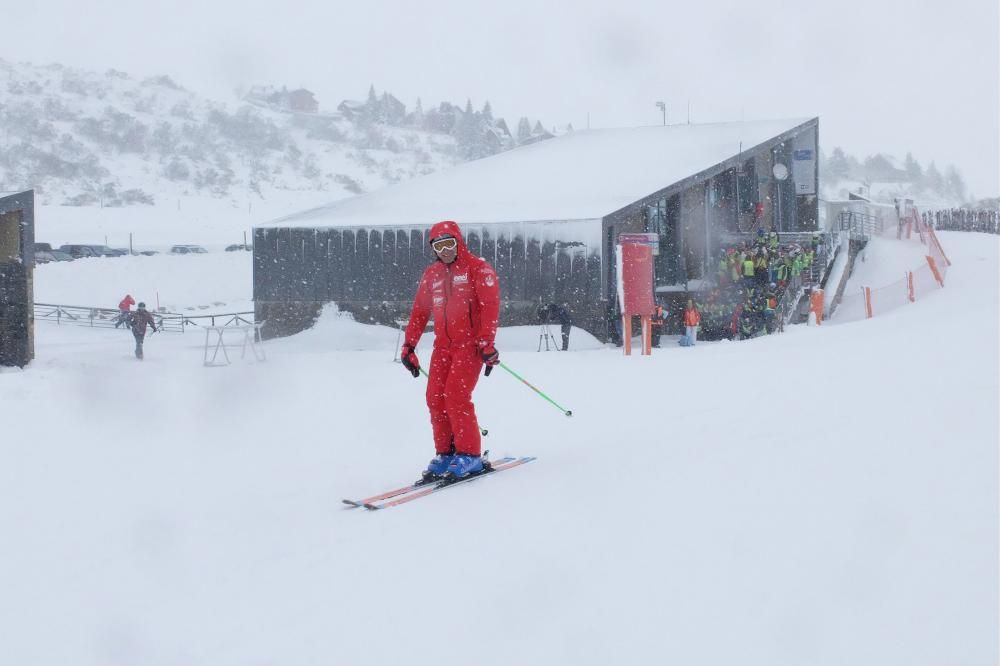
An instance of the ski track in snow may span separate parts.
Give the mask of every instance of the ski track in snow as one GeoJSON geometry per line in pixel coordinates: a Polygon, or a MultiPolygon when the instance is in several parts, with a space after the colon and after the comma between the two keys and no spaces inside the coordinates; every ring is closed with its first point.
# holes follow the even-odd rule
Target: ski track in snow
{"type": "MultiPolygon", "coordinates": [[[[953,264],[946,288],[867,322],[795,328],[780,336],[679,349],[670,337],[652,358],[625,358],[576,329],[569,353],[537,353],[537,328],[503,329],[498,344],[502,360],[575,414],[569,419],[500,369],[481,381],[473,397],[493,456],[537,455],[529,466],[373,514],[341,507],[340,498],[365,496],[416,478],[433,451],[421,379],[413,379],[392,359],[398,332],[355,323],[330,308],[312,331],[266,343],[267,362],[202,368],[202,334],[157,334],[147,341],[145,362],[134,361],[128,332],[36,324],[36,359],[27,370],[0,370],[0,404],[7,419],[0,444],[0,489],[2,662],[14,664],[625,664],[902,664],[997,663],[998,591],[998,238],[948,232],[939,234],[953,264]]],[[[113,307],[126,277],[114,259],[38,268],[36,297],[55,300],[90,290],[113,307]]],[[[202,282],[166,272],[162,278],[178,303],[195,305],[218,298],[202,282]]],[[[248,260],[211,254],[226,293],[249,287],[248,260]]],[[[432,341],[426,335],[417,352],[426,366],[432,341]]]]}

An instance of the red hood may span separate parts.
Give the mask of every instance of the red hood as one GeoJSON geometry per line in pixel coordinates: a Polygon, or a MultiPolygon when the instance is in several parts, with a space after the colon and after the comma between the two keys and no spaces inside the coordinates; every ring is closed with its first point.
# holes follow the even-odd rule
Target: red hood
{"type": "Polygon", "coordinates": [[[456,222],[448,220],[436,223],[431,228],[429,236],[430,241],[445,235],[449,235],[455,237],[457,241],[457,259],[464,260],[468,259],[470,254],[458,225],[456,222]]]}

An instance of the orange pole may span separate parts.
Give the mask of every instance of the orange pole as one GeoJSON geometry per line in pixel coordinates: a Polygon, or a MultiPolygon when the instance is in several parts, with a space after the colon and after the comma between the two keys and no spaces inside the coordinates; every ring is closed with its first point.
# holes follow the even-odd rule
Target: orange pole
{"type": "Polygon", "coordinates": [[[869,319],[873,317],[873,312],[871,298],[871,288],[867,287],[863,287],[864,291],[867,317],[869,319]]]}
{"type": "Polygon", "coordinates": [[[913,273],[911,272],[907,272],[908,297],[910,302],[914,302],[915,300],[913,273]]]}
{"type": "Polygon", "coordinates": [[[934,258],[928,255],[926,258],[934,276],[936,280],[937,280],[941,287],[944,287],[943,279],[939,271],[934,258]]]}
{"type": "Polygon", "coordinates": [[[932,227],[928,227],[929,234],[931,237],[933,243],[939,252],[941,256],[944,260],[947,266],[951,266],[951,263],[947,256],[944,252],[942,247],[932,227]]]}

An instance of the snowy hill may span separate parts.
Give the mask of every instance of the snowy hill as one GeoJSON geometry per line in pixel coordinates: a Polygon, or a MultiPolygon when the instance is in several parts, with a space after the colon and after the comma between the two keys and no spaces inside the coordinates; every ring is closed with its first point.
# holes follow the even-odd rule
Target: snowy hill
{"type": "Polygon", "coordinates": [[[446,134],[384,126],[361,128],[335,113],[289,113],[253,105],[228,94],[220,96],[224,101],[202,98],[165,76],[139,80],[113,69],[102,74],[56,65],[38,66],[0,61],[0,191],[35,188],[40,204],[122,206],[141,204],[172,204],[178,197],[207,197],[244,202],[269,198],[275,192],[326,192],[326,201],[377,188],[458,162],[454,139],[446,134]]]}
{"type": "MultiPolygon", "coordinates": [[[[939,235],[952,261],[946,288],[869,321],[788,329],[783,335],[681,348],[670,344],[650,358],[630,357],[574,335],[571,353],[536,353],[536,330],[503,329],[497,345],[504,361],[575,413],[570,420],[501,370],[480,382],[475,401],[493,456],[534,454],[538,460],[519,469],[375,514],[341,508],[340,499],[375,492],[415,477],[432,452],[422,379],[412,379],[393,359],[397,331],[358,324],[331,311],[311,331],[267,343],[267,362],[201,368],[203,335],[159,334],[149,339],[143,364],[130,357],[131,337],[121,331],[37,324],[37,359],[25,370],[0,370],[0,403],[7,415],[0,454],[3,662],[40,665],[437,664],[767,664],[996,664],[998,660],[998,467],[999,240],[982,234],[944,232],[939,235]]],[[[74,279],[52,264],[38,268],[38,295],[58,301],[84,290],[119,295],[121,259],[93,259],[74,279]]],[[[178,256],[173,270],[155,269],[182,307],[232,292],[230,277],[198,283],[178,256]]],[[[246,264],[217,253],[200,257],[221,273],[246,271],[246,264]]],[[[892,276],[909,267],[912,256],[902,254],[892,276]]],[[[418,352],[426,362],[431,340],[424,338],[418,352]]]]}

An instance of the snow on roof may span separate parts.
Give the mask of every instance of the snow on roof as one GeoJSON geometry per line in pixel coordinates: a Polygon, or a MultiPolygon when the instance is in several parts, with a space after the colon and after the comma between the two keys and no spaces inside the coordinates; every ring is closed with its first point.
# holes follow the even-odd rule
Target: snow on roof
{"type": "Polygon", "coordinates": [[[426,225],[444,219],[473,224],[521,221],[599,219],[642,198],[738,155],[741,145],[744,152],[813,120],[808,118],[763,121],[697,124],[578,131],[461,165],[375,191],[267,222],[261,227],[337,227],[426,225]]]}

